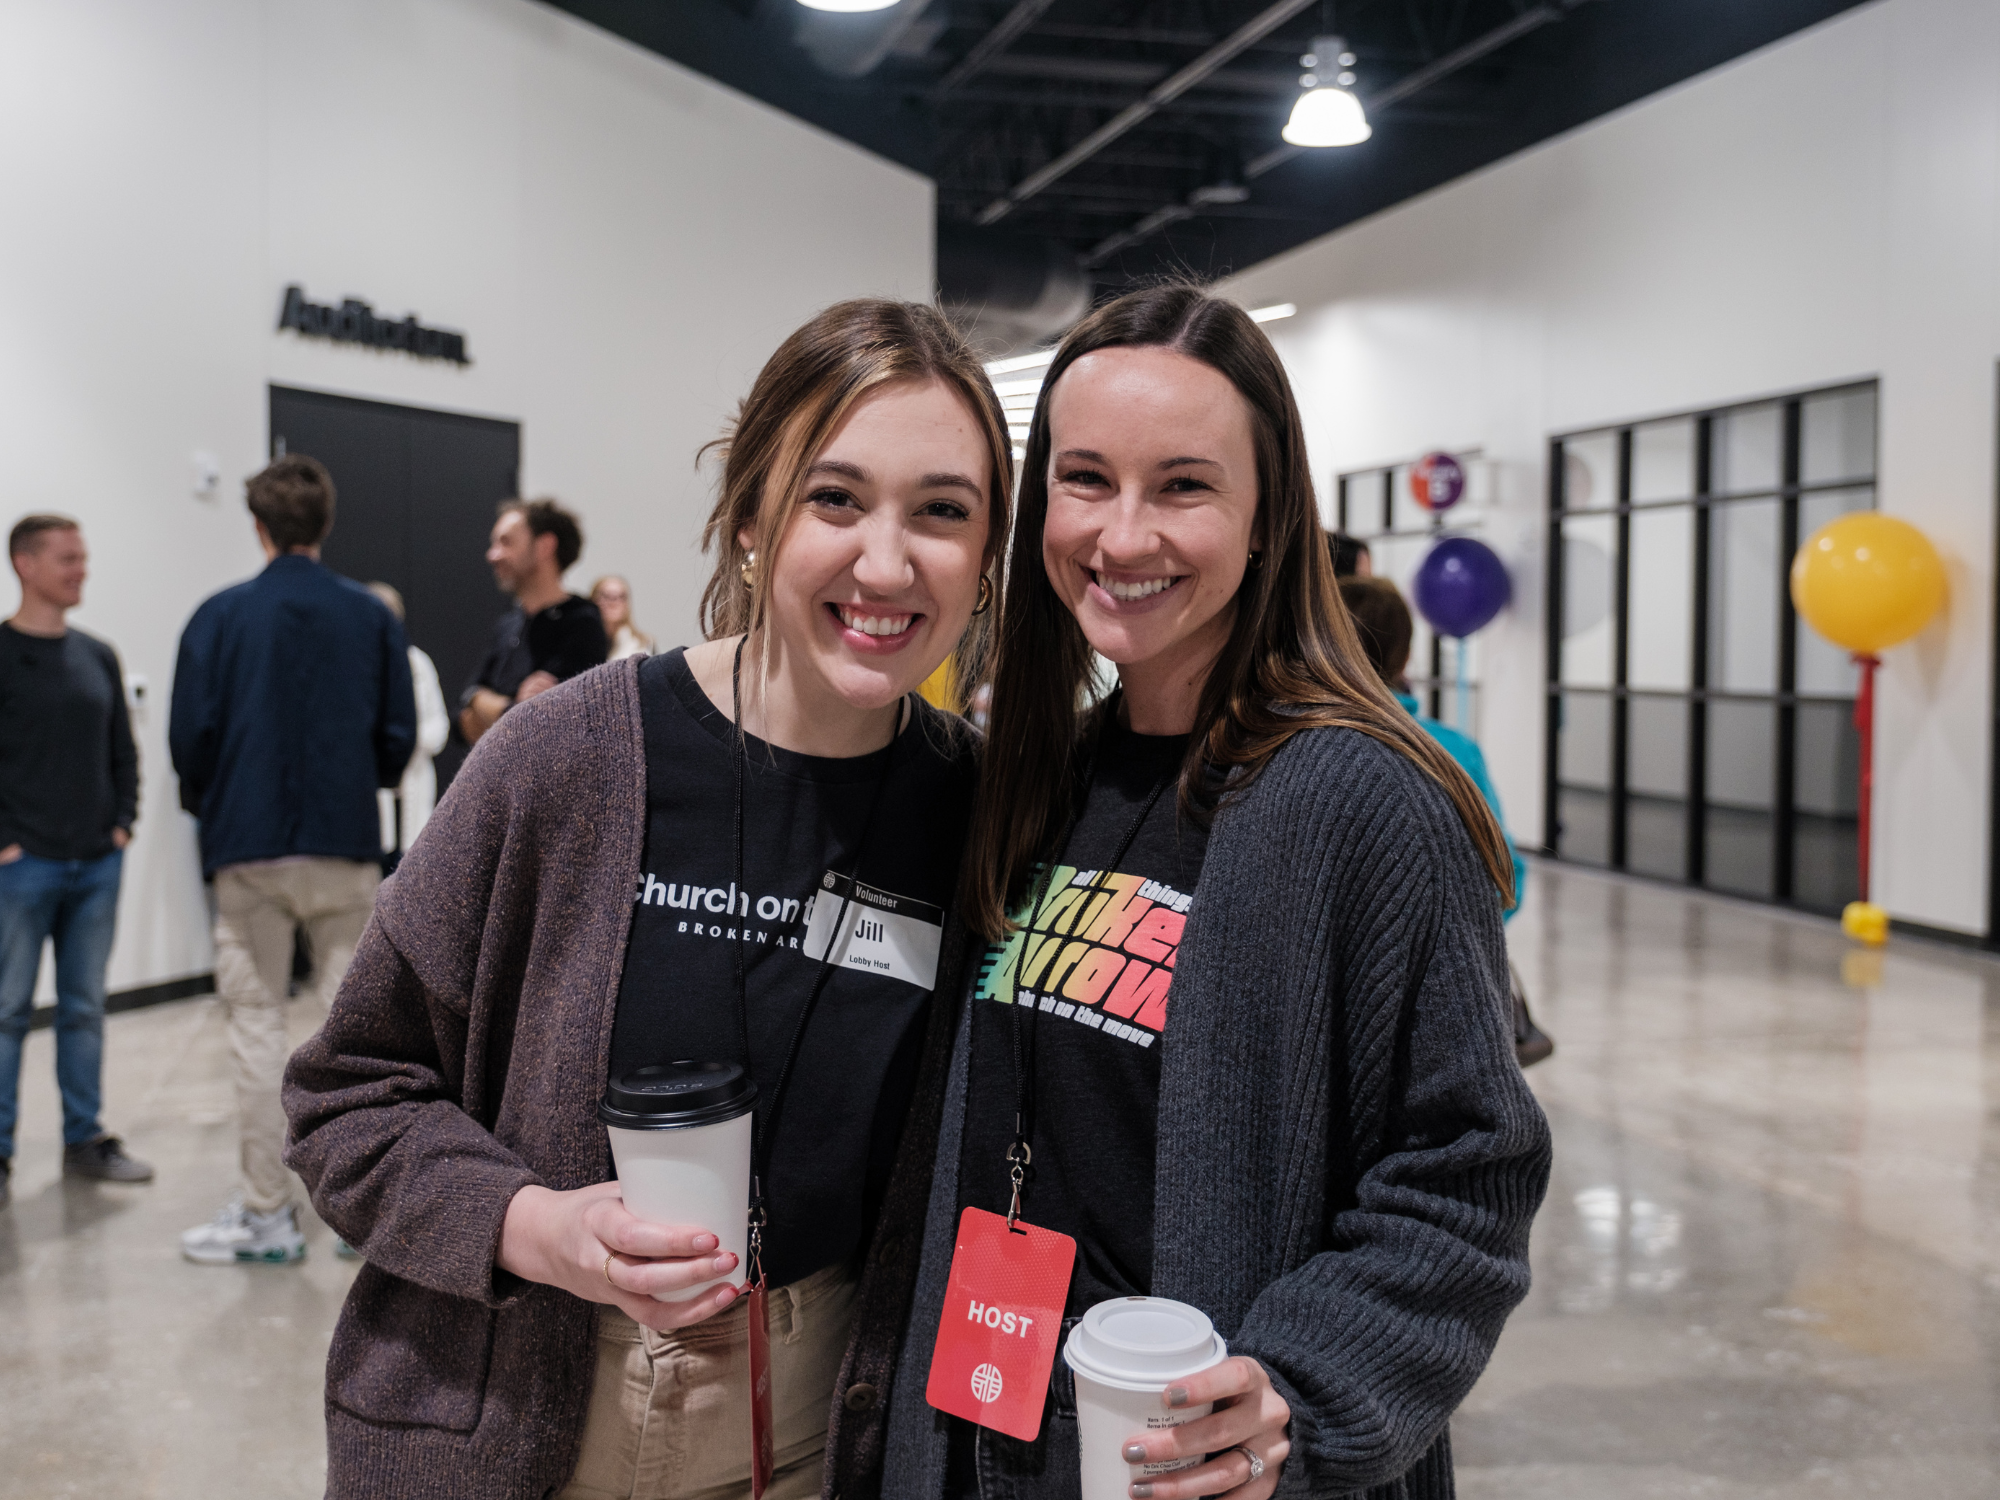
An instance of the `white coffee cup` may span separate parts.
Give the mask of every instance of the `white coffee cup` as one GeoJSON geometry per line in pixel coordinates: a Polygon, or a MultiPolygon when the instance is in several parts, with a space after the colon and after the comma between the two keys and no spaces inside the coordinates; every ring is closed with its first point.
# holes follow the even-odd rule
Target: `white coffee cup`
{"type": "Polygon", "coordinates": [[[646,1222],[706,1229],[720,1240],[715,1254],[733,1253],[738,1261],[737,1271],[670,1294],[656,1294],[656,1301],[684,1303],[725,1282],[741,1285],[745,1272],[755,1084],[739,1065],[682,1060],[633,1070],[611,1080],[597,1114],[607,1128],[625,1207],[646,1222]]]}
{"type": "Polygon", "coordinates": [[[1168,1409],[1161,1398],[1169,1386],[1228,1358],[1226,1346],[1207,1316],[1195,1307],[1165,1298],[1135,1296],[1100,1302],[1088,1310],[1065,1342],[1064,1358],[1075,1378],[1083,1500],[1126,1500],[1130,1484],[1202,1463],[1202,1456],[1132,1466],[1123,1457],[1124,1446],[1137,1434],[1177,1426],[1210,1414],[1212,1402],[1168,1409]]]}

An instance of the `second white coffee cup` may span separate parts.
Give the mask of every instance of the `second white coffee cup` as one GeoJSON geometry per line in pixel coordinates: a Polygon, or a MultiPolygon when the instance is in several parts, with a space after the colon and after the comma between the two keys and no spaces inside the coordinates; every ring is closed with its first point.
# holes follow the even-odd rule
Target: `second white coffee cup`
{"type": "Polygon", "coordinates": [[[1075,1377],[1083,1500],[1127,1500],[1129,1484],[1199,1464],[1201,1456],[1154,1464],[1131,1465],[1124,1460],[1123,1447],[1135,1434],[1179,1425],[1210,1414],[1212,1403],[1168,1409],[1161,1398],[1167,1387],[1227,1358],[1227,1347],[1207,1316],[1198,1309],[1171,1299],[1135,1296],[1100,1302],[1088,1310],[1065,1342],[1064,1359],[1075,1377]]]}
{"type": "Polygon", "coordinates": [[[677,1061],[633,1070],[611,1080],[597,1113],[607,1128],[624,1204],[632,1214],[646,1222],[706,1229],[720,1240],[717,1252],[737,1255],[737,1271],[670,1294],[655,1294],[659,1302],[682,1303],[724,1283],[742,1284],[745,1272],[755,1084],[739,1064],[677,1061]]]}

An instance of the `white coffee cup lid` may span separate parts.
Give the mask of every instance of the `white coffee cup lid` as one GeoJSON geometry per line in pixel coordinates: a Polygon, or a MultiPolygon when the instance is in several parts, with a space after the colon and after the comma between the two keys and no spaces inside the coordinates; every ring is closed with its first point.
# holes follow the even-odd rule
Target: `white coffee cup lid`
{"type": "Polygon", "coordinates": [[[1226,1359],[1227,1347],[1207,1316],[1195,1307],[1166,1298],[1135,1296],[1102,1301],[1088,1310],[1066,1340],[1063,1357],[1074,1372],[1121,1389],[1156,1390],[1226,1359]]]}

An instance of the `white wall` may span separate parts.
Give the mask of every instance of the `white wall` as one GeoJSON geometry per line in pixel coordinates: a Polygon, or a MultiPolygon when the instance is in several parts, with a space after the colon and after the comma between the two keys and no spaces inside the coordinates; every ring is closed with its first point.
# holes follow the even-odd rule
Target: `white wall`
{"type": "Polygon", "coordinates": [[[265,460],[267,384],[274,382],[522,421],[524,491],[560,495],[584,514],[589,544],[571,586],[613,569],[631,576],[639,622],[668,643],[692,639],[709,484],[693,464],[783,334],[831,300],[870,293],[929,296],[934,196],[929,182],[668,62],[526,0],[176,0],[7,0],[0,21],[0,512],[59,508],[83,519],[94,569],[77,623],[112,640],[150,691],[138,726],[145,781],[111,973],[113,990],[207,971],[211,964],[191,820],[180,812],[165,745],[165,712],[178,629],[202,597],[260,567],[239,482],[265,460]],[[283,287],[296,281],[318,302],[363,296],[382,312],[466,331],[473,364],[466,370],[274,332],[283,287]],[[191,453],[219,454],[225,481],[217,500],[193,498],[191,453]]]}
{"type": "Polygon", "coordinates": [[[1995,365],[2000,356],[2000,7],[1987,0],[1880,0],[1603,120],[1253,269],[1228,287],[1249,306],[1294,301],[1301,315],[1269,327],[1300,388],[1319,478],[1440,448],[1478,448],[1501,463],[1502,525],[1489,531],[1516,573],[1516,601],[1488,642],[1485,735],[1512,822],[1532,838],[1541,829],[1544,447],[1552,433],[1872,375],[1881,378],[1880,507],[1922,527],[1948,559],[1952,593],[1947,613],[1914,642],[1888,653],[1881,679],[1873,895],[1899,917],[1973,933],[1985,927],[1995,489],[1995,365]]]}

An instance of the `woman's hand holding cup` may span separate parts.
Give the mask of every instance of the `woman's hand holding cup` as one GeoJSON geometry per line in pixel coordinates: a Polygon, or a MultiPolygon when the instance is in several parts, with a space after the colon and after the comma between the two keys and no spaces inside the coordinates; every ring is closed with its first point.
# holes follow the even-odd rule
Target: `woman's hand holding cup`
{"type": "Polygon", "coordinates": [[[739,1258],[731,1251],[718,1251],[718,1236],[702,1228],[646,1223],[625,1207],[616,1181],[564,1192],[533,1185],[521,1189],[509,1203],[497,1258],[500,1268],[532,1282],[560,1287],[587,1301],[615,1306],[639,1323],[660,1332],[693,1325],[729,1307],[741,1293],[727,1283],[680,1302],[654,1300],[737,1271],[739,1258]]]}
{"type": "Polygon", "coordinates": [[[1286,1432],[1291,1412],[1259,1362],[1238,1355],[1173,1383],[1160,1398],[1169,1410],[1213,1402],[1216,1408],[1210,1415],[1176,1426],[1132,1436],[1122,1454],[1130,1464],[1157,1463],[1206,1454],[1214,1457],[1202,1465],[1131,1485],[1134,1500],[1192,1500],[1196,1497],[1226,1496],[1228,1500],[1262,1500],[1276,1491],[1279,1473],[1290,1447],[1286,1432]],[[1251,1480],[1252,1465],[1242,1448],[1257,1455],[1262,1464],[1261,1476],[1251,1480]]]}

